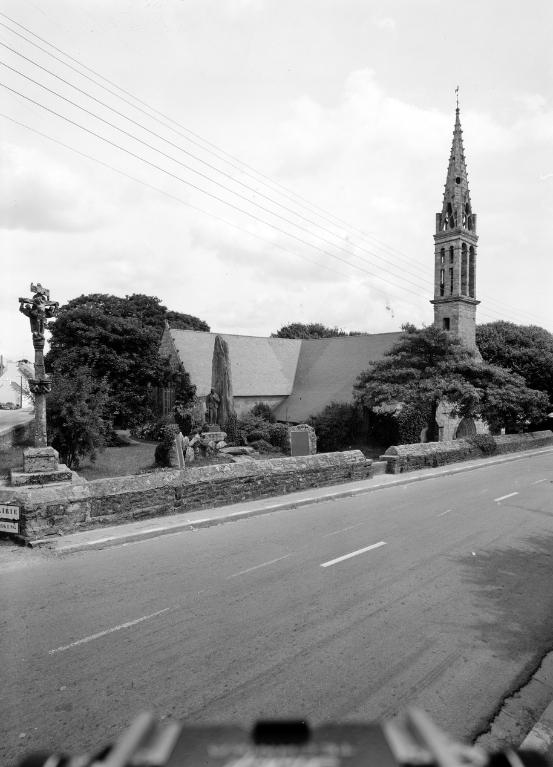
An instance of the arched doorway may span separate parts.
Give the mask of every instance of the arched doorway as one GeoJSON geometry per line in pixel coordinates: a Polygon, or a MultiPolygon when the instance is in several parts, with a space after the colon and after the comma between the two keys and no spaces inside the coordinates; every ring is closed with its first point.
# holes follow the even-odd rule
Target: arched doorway
{"type": "Polygon", "coordinates": [[[457,428],[455,435],[455,439],[459,439],[467,437],[476,435],[477,432],[475,423],[473,419],[464,417],[460,422],[457,428]]]}

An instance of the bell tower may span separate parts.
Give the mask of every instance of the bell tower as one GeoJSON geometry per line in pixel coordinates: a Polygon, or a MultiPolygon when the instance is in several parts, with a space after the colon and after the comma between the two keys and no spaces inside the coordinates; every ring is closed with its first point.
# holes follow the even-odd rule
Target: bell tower
{"type": "Polygon", "coordinates": [[[480,303],[476,298],[476,263],[477,241],[476,228],[477,216],[472,210],[462,137],[459,106],[457,102],[453,139],[444,193],[442,211],[436,214],[434,297],[431,302],[434,306],[434,325],[445,330],[458,339],[480,359],[480,354],[476,345],[475,332],[476,306],[480,303]]]}

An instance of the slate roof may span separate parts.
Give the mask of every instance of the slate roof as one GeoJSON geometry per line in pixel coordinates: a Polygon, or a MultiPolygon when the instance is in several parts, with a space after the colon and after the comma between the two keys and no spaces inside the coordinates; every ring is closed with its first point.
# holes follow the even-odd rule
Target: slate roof
{"type": "MultiPolygon", "coordinates": [[[[366,369],[371,361],[379,361],[398,339],[400,332],[322,339],[282,339],[224,334],[219,334],[228,343],[234,395],[254,397],[283,396],[288,398],[275,409],[276,419],[298,423],[319,412],[330,402],[348,402],[352,400],[353,386],[360,372],[366,369]]],[[[170,329],[169,333],[180,360],[196,386],[198,396],[205,396],[211,388],[211,368],[214,342],[217,334],[195,331],[170,329]]]]}
{"type": "Polygon", "coordinates": [[[228,343],[234,396],[286,396],[292,393],[301,344],[301,340],[259,337],[210,333],[197,331],[170,329],[170,335],[180,360],[189,374],[192,382],[197,388],[197,396],[204,396],[210,391],[211,381],[213,349],[216,335],[220,335],[228,343]]]}
{"type": "Polygon", "coordinates": [[[277,407],[275,414],[278,420],[288,421],[296,423],[304,422],[310,415],[315,415],[331,402],[350,402],[352,398],[353,386],[359,374],[368,367],[370,362],[380,360],[399,338],[400,332],[361,336],[325,338],[302,340],[298,366],[291,396],[277,407]]]}

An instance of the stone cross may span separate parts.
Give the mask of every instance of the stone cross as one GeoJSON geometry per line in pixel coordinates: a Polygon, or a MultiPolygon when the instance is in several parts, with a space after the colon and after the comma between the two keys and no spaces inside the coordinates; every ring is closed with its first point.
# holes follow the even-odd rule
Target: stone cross
{"type": "Polygon", "coordinates": [[[30,290],[34,293],[33,298],[19,298],[19,311],[29,317],[35,353],[35,378],[29,381],[29,387],[35,398],[35,447],[47,447],[46,420],[46,395],[50,392],[51,385],[49,380],[46,376],[44,364],[44,353],[45,338],[44,333],[47,326],[47,320],[54,317],[59,307],[58,302],[50,301],[50,291],[40,285],[31,283],[30,290]]]}

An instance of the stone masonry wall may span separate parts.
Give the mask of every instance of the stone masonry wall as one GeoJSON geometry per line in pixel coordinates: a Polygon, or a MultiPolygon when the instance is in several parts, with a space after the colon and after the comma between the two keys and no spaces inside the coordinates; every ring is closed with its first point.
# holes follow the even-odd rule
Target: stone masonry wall
{"type": "Polygon", "coordinates": [[[481,435],[472,438],[449,441],[403,445],[390,447],[381,459],[387,461],[387,473],[401,473],[418,469],[438,466],[485,456],[528,450],[553,445],[553,432],[549,430],[512,435],[481,435]]]}
{"type": "Polygon", "coordinates": [[[21,510],[20,534],[30,541],[51,534],[61,533],[195,509],[208,508],[315,487],[371,477],[371,462],[359,450],[347,451],[292,458],[280,458],[264,461],[251,461],[234,464],[220,464],[192,469],[155,472],[135,476],[96,480],[89,482],[76,478],[75,482],[34,488],[0,488],[0,503],[19,506],[21,510]]]}

